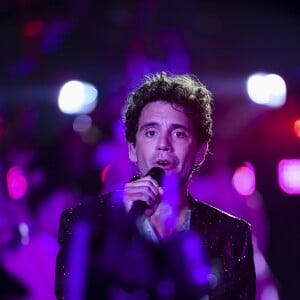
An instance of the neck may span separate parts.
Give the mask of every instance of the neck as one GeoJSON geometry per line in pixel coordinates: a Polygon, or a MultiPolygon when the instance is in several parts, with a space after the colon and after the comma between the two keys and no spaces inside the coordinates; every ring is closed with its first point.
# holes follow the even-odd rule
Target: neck
{"type": "Polygon", "coordinates": [[[189,202],[187,195],[187,190],[182,188],[179,192],[179,197],[174,202],[170,201],[166,201],[163,198],[156,211],[150,218],[150,222],[153,227],[157,232],[161,238],[163,238],[181,229],[182,229],[184,223],[185,223],[187,211],[191,208],[189,202]]]}

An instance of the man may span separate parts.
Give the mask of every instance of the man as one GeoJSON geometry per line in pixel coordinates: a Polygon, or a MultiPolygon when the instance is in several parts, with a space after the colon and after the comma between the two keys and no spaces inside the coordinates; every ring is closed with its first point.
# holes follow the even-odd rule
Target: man
{"type": "Polygon", "coordinates": [[[137,167],[139,175],[124,185],[124,190],[104,195],[99,198],[66,211],[61,217],[59,240],[61,248],[57,260],[56,294],[58,299],[68,298],[75,286],[71,284],[76,268],[71,268],[88,255],[86,265],[87,279],[81,277],[81,282],[86,281],[83,288],[88,291],[82,294],[89,299],[97,299],[96,293],[107,299],[255,299],[255,275],[250,225],[244,221],[198,201],[188,193],[188,183],[192,174],[203,162],[212,133],[211,106],[211,93],[195,78],[185,75],[168,75],[163,72],[146,78],[145,82],[134,92],[129,95],[124,115],[125,126],[129,152],[129,158],[137,167]],[[67,263],[67,258],[74,247],[77,233],[83,232],[82,227],[87,229],[83,239],[76,244],[81,246],[83,240],[88,242],[88,248],[78,254],[76,259],[67,263]],[[164,170],[166,185],[160,183],[159,177],[150,173],[155,167],[164,170]],[[137,210],[141,203],[145,203],[144,208],[137,210]],[[170,191],[177,191],[170,196],[170,191]]]}

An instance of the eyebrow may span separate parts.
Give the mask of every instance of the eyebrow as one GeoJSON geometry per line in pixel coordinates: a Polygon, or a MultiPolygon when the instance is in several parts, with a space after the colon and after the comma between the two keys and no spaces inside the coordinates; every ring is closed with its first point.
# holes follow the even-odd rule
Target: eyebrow
{"type": "MultiPolygon", "coordinates": [[[[140,131],[141,131],[145,129],[146,128],[153,127],[157,127],[160,125],[156,122],[149,122],[144,124],[137,130],[140,131]]],[[[174,129],[178,129],[178,128],[186,130],[187,132],[191,132],[192,130],[192,129],[181,124],[173,123],[175,124],[171,124],[171,128],[174,129]]]]}

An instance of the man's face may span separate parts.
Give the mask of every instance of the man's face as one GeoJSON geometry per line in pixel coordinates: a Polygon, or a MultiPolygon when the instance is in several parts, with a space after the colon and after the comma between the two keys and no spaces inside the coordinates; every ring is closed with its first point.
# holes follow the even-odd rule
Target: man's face
{"type": "Polygon", "coordinates": [[[129,145],[129,157],[131,161],[137,164],[141,176],[144,176],[150,168],[157,166],[164,169],[166,173],[176,173],[181,183],[187,182],[192,170],[195,162],[203,159],[205,151],[198,151],[194,130],[192,122],[186,115],[182,107],[178,106],[175,108],[169,103],[162,101],[156,101],[148,104],[144,107],[140,115],[135,145],[131,143],[129,145]]]}

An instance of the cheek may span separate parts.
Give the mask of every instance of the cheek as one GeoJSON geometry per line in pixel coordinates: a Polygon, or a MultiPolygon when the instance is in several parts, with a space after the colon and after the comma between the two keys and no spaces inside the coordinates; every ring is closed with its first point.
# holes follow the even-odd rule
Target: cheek
{"type": "Polygon", "coordinates": [[[138,144],[140,145],[136,145],[136,161],[138,164],[145,159],[146,156],[147,158],[147,149],[145,149],[142,145],[138,144]]]}
{"type": "Polygon", "coordinates": [[[141,141],[140,143],[136,145],[136,149],[137,157],[146,157],[152,154],[155,148],[154,144],[148,141],[141,141]]]}
{"type": "Polygon", "coordinates": [[[180,152],[177,154],[180,156],[183,163],[183,164],[192,165],[195,163],[196,157],[196,152],[194,148],[188,147],[184,147],[186,148],[182,148],[180,152]]]}
{"type": "Polygon", "coordinates": [[[150,158],[151,157],[151,153],[152,153],[149,148],[148,150],[147,147],[143,149],[141,150],[143,151],[137,151],[137,160],[139,161],[143,161],[143,162],[150,158]]]}

